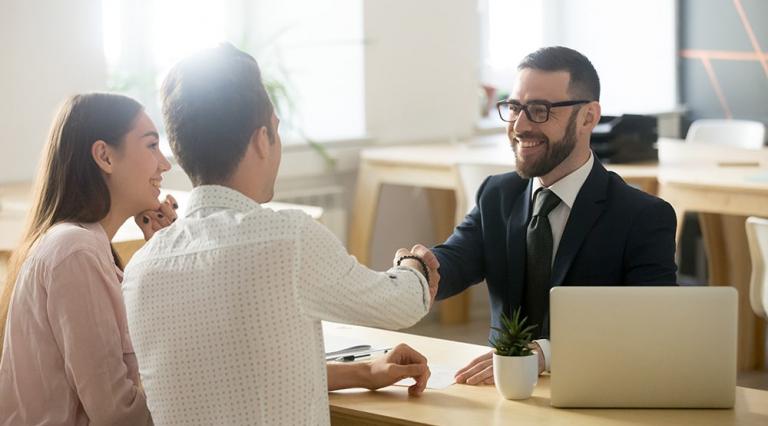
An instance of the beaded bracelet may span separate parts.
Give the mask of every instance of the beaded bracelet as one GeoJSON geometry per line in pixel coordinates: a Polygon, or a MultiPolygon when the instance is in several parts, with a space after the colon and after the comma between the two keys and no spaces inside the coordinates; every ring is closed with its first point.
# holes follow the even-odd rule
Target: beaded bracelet
{"type": "Polygon", "coordinates": [[[402,261],[406,259],[412,259],[417,260],[420,264],[424,273],[424,277],[429,285],[429,272],[425,262],[420,257],[413,255],[404,255],[406,256],[401,256],[397,261],[397,266],[400,266],[402,261]]]}

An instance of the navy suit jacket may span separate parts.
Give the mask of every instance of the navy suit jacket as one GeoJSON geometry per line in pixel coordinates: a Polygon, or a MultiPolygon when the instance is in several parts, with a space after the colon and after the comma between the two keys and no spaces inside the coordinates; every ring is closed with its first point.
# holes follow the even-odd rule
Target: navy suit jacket
{"type": "MultiPolygon", "coordinates": [[[[672,285],[676,284],[675,243],[676,219],[674,211],[667,202],[629,186],[616,173],[608,172],[596,158],[592,169],[574,202],[555,256],[551,278],[551,286],[575,285],[594,286],[639,285],[672,285]]],[[[502,311],[508,315],[523,303],[526,257],[526,230],[531,217],[531,181],[513,172],[488,177],[477,191],[476,206],[455,229],[446,242],[432,249],[440,263],[439,272],[441,276],[437,300],[450,297],[483,280],[487,282],[492,312],[491,326],[499,328],[499,318],[502,311]]],[[[538,337],[548,337],[548,323],[545,324],[538,337]]]]}

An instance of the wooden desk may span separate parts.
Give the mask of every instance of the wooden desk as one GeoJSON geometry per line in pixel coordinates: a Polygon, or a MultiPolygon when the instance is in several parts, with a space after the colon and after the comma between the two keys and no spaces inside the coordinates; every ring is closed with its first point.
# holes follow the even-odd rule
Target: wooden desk
{"type": "MultiPolygon", "coordinates": [[[[472,144],[441,144],[379,148],[362,150],[354,206],[347,248],[361,263],[369,265],[372,235],[378,209],[380,192],[383,185],[396,185],[422,187],[427,190],[432,219],[434,235],[440,240],[446,239],[465,215],[467,209],[457,168],[462,163],[508,165],[511,172],[514,168],[514,157],[506,139],[506,135],[497,135],[472,144]]],[[[652,164],[610,165],[608,168],[620,174],[626,181],[654,194],[657,188],[657,167],[652,164]]],[[[440,303],[440,317],[443,324],[465,323],[468,319],[469,294],[465,292],[440,303]]]]}
{"type": "MultiPolygon", "coordinates": [[[[427,389],[421,397],[408,397],[406,388],[393,386],[373,392],[365,390],[353,389],[330,393],[331,423],[336,426],[357,425],[507,425],[527,424],[548,425],[615,425],[619,424],[670,425],[768,425],[768,391],[737,387],[735,408],[726,410],[708,409],[558,409],[550,406],[549,377],[541,376],[531,399],[520,401],[509,401],[501,398],[493,386],[472,386],[456,384],[441,390],[427,389]]],[[[329,323],[324,323],[324,334],[342,335],[379,345],[393,345],[403,342],[423,353],[433,365],[460,367],[476,356],[489,351],[487,347],[368,328],[329,323]]]]}
{"type": "MultiPolygon", "coordinates": [[[[21,182],[0,185],[0,260],[7,259],[8,253],[15,249],[20,239],[25,225],[26,217],[31,206],[31,190],[32,184],[28,182],[21,182]]],[[[132,256],[145,243],[143,234],[132,218],[125,222],[115,235],[112,242],[116,251],[126,265],[132,256]]],[[[316,220],[321,221],[323,212],[321,207],[310,206],[276,202],[271,202],[263,205],[274,210],[298,209],[304,211],[316,220]]],[[[180,216],[186,207],[190,192],[186,191],[164,190],[162,198],[168,193],[175,197],[180,207],[180,216]]]]}
{"type": "Polygon", "coordinates": [[[662,168],[659,173],[659,196],[672,204],[678,217],[678,233],[686,212],[700,212],[701,226],[708,257],[709,285],[732,285],[739,291],[739,347],[738,364],[740,370],[761,369],[765,367],[765,321],[755,315],[750,307],[749,296],[751,265],[745,230],[745,216],[751,215],[768,217],[768,167],[709,167],[662,168]]]}

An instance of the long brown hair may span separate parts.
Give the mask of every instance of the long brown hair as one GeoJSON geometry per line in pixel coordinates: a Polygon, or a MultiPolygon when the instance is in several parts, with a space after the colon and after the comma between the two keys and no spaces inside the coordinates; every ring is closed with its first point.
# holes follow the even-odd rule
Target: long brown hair
{"type": "MultiPolygon", "coordinates": [[[[91,149],[94,142],[102,140],[111,146],[119,147],[124,137],[130,130],[138,114],[143,108],[141,104],[126,96],[103,93],[72,95],[60,108],[53,122],[44,151],[34,190],[33,205],[28,217],[20,244],[11,256],[7,276],[0,297],[0,350],[2,346],[11,297],[21,267],[38,240],[54,225],[60,222],[72,222],[93,223],[102,220],[110,211],[110,194],[100,169],[92,157],[91,149]]],[[[113,248],[113,256],[118,267],[123,267],[113,248]]]]}

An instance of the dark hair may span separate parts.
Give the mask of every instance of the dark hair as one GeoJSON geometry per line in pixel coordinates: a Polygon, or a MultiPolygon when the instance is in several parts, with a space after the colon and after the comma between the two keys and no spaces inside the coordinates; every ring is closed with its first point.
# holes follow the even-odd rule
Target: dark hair
{"type": "Polygon", "coordinates": [[[518,70],[531,69],[554,72],[559,71],[566,71],[570,74],[569,91],[578,98],[595,101],[599,101],[600,95],[600,83],[598,75],[594,67],[587,57],[575,50],[561,46],[554,46],[541,48],[527,55],[518,65],[518,70]]]}
{"type": "Polygon", "coordinates": [[[253,57],[229,44],[222,44],[216,47],[204,50],[183,60],[174,66],[164,80],[161,91],[165,127],[172,150],[178,162],[195,185],[221,183],[231,176],[243,156],[252,135],[258,128],[266,125],[271,141],[273,137],[270,124],[273,108],[262,81],[259,66],[253,57]]]}
{"type": "MultiPolygon", "coordinates": [[[[94,142],[101,140],[114,147],[120,147],[126,134],[130,131],[139,113],[143,108],[141,104],[126,96],[103,93],[73,95],[62,105],[51,127],[35,185],[32,208],[20,243],[12,255],[5,284],[0,295],[0,341],[1,345],[12,292],[20,269],[36,242],[54,225],[60,222],[72,222],[93,223],[102,220],[110,211],[110,193],[100,169],[94,160],[91,151],[94,142]]],[[[122,269],[121,261],[113,249],[112,253],[116,265],[122,269]]]]}

